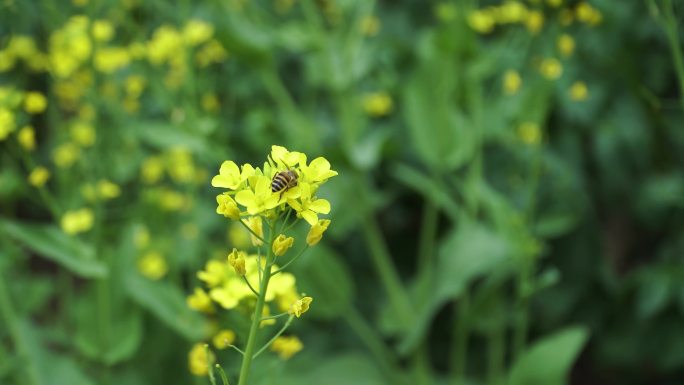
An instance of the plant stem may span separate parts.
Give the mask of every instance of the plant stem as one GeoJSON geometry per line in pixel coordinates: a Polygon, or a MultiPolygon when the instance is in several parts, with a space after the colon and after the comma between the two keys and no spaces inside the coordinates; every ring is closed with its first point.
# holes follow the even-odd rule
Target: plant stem
{"type": "Polygon", "coordinates": [[[679,83],[680,93],[680,102],[684,108],[684,60],[679,39],[679,35],[676,18],[671,0],[664,0],[663,5],[663,9],[664,21],[663,25],[666,32],[672,53],[673,62],[679,83]]]}
{"type": "Polygon", "coordinates": [[[529,318],[528,313],[528,299],[526,293],[524,292],[526,283],[529,281],[529,264],[525,263],[521,268],[518,277],[516,290],[516,294],[518,305],[520,312],[519,316],[516,320],[515,327],[513,331],[513,354],[512,356],[513,362],[520,357],[526,346],[527,334],[529,318]]]}
{"type": "Polygon", "coordinates": [[[292,322],[294,318],[294,315],[290,315],[290,316],[282,328],[261,348],[254,354],[253,358],[255,358],[261,354],[266,349],[289,327],[292,322]]]}
{"type": "Polygon", "coordinates": [[[265,266],[260,284],[259,293],[256,304],[251,326],[249,331],[247,345],[244,352],[244,355],[240,371],[238,385],[246,385],[248,380],[249,372],[254,354],[254,350],[256,346],[257,334],[262,317],[266,294],[271,274],[273,256],[272,249],[270,246],[273,242],[275,236],[274,223],[269,223],[269,241],[267,251],[265,266]]]}

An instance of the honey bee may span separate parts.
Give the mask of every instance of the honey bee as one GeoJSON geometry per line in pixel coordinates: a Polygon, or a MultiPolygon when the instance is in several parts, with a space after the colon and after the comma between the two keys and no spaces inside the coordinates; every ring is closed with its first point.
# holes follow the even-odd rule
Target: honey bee
{"type": "Polygon", "coordinates": [[[271,189],[273,193],[277,192],[281,192],[281,195],[286,191],[291,188],[297,186],[298,181],[298,177],[297,173],[293,170],[289,170],[282,171],[275,174],[272,180],[271,189]]]}

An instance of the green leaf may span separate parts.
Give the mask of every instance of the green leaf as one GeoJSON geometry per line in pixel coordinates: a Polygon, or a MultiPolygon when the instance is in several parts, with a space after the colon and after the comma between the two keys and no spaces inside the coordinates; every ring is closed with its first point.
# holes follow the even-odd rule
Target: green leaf
{"type": "Polygon", "coordinates": [[[136,272],[130,272],[126,278],[126,289],[130,298],[144,308],[148,310],[160,320],[189,340],[196,341],[206,337],[209,330],[209,326],[200,314],[192,310],[187,306],[184,293],[177,287],[168,282],[160,281],[152,281],[141,276],[136,272]]]}
{"type": "Polygon", "coordinates": [[[309,250],[303,258],[295,263],[298,289],[312,296],[314,300],[310,312],[314,316],[328,319],[338,317],[351,305],[355,290],[349,271],[336,252],[322,244],[320,244],[309,250]]]}
{"type": "Polygon", "coordinates": [[[23,223],[0,219],[0,229],[33,251],[39,256],[57,263],[79,276],[86,278],[100,278],[107,275],[108,271],[105,265],[95,259],[95,251],[93,247],[80,241],[78,238],[67,235],[54,225],[33,224],[23,223]]]}
{"type": "Polygon", "coordinates": [[[478,223],[463,221],[461,225],[446,238],[439,250],[434,285],[431,291],[432,294],[423,306],[418,305],[416,312],[416,321],[407,332],[399,347],[400,353],[406,353],[414,348],[420,341],[426,332],[430,322],[440,308],[447,302],[458,298],[464,290],[474,279],[491,272],[508,261],[510,246],[508,241],[492,230],[478,223]]]}
{"type": "Polygon", "coordinates": [[[515,362],[510,372],[509,385],[565,385],[568,374],[580,351],[587,341],[588,331],[582,327],[571,327],[544,338],[533,345],[515,362]]]}

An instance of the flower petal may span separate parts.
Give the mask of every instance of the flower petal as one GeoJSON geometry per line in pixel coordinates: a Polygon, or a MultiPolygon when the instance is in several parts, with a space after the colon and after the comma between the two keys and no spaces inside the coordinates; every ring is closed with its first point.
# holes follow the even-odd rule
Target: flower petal
{"type": "Polygon", "coordinates": [[[309,209],[315,212],[324,214],[328,214],[330,211],[330,202],[324,199],[317,199],[309,204],[309,209]]]}
{"type": "Polygon", "coordinates": [[[219,173],[222,175],[239,175],[240,171],[236,163],[232,161],[224,161],[221,166],[220,169],[219,173]]]}
{"type": "Polygon", "coordinates": [[[310,210],[306,210],[301,212],[300,211],[301,216],[312,226],[318,222],[318,219],[317,214],[310,210]]]}
{"type": "Polygon", "coordinates": [[[250,205],[254,205],[255,201],[255,194],[250,190],[244,190],[240,191],[236,194],[234,199],[240,204],[246,207],[249,207],[250,205]]]}

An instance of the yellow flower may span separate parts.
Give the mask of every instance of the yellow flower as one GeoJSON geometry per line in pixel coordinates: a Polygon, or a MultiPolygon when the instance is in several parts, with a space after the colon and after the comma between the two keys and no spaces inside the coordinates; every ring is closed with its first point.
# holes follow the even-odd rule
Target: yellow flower
{"type": "Polygon", "coordinates": [[[361,19],[360,24],[360,29],[362,34],[366,36],[376,36],[380,29],[380,20],[376,16],[372,15],[367,15],[361,19]]]}
{"type": "Polygon", "coordinates": [[[486,34],[492,32],[496,24],[496,21],[491,11],[487,9],[479,9],[473,11],[469,13],[467,20],[469,26],[475,31],[481,34],[486,34]]]}
{"type": "Polygon", "coordinates": [[[127,94],[134,97],[138,97],[143,91],[145,87],[146,81],[142,76],[138,75],[131,75],[126,78],[125,83],[125,87],[127,94]]]}
{"type": "Polygon", "coordinates": [[[535,123],[529,122],[523,122],[518,128],[518,136],[523,143],[530,145],[535,145],[541,142],[542,135],[541,130],[539,126],[535,123]]]}
{"type": "Polygon", "coordinates": [[[53,160],[58,167],[63,168],[67,168],[71,167],[80,156],[80,151],[78,147],[74,144],[70,142],[66,142],[56,148],[53,152],[53,160]]]}
{"type": "Polygon", "coordinates": [[[258,246],[262,244],[263,235],[263,231],[262,218],[258,216],[252,216],[247,219],[247,225],[252,231],[250,233],[251,239],[253,246],[258,246]],[[252,232],[259,236],[261,239],[257,238],[252,232]]]}
{"type": "Polygon", "coordinates": [[[302,350],[303,346],[302,342],[295,336],[280,336],[271,344],[270,350],[278,354],[281,359],[286,360],[290,358],[295,354],[302,350]]]}
{"type": "Polygon", "coordinates": [[[253,294],[243,281],[229,280],[225,284],[210,291],[210,297],[224,309],[232,309],[236,307],[242,299],[248,296],[253,296],[253,294]]]}
{"type": "Polygon", "coordinates": [[[330,210],[330,203],[324,199],[317,199],[311,195],[311,186],[306,183],[300,183],[300,200],[288,200],[288,204],[297,211],[297,215],[303,218],[312,226],[318,222],[318,214],[328,214],[330,210]]]}
{"type": "Polygon", "coordinates": [[[575,12],[578,20],[587,24],[594,25],[600,24],[602,20],[602,16],[601,12],[586,2],[582,2],[577,5],[575,12]]]}
{"type": "Polygon", "coordinates": [[[195,60],[196,60],[200,67],[205,67],[213,63],[219,63],[225,60],[229,56],[225,49],[221,44],[221,43],[214,39],[213,39],[201,47],[195,56],[195,60]]]}
{"type": "Polygon", "coordinates": [[[120,187],[116,184],[106,179],[101,179],[97,184],[97,191],[99,196],[104,199],[112,199],[117,197],[120,195],[121,191],[120,187]]]}
{"type": "Polygon", "coordinates": [[[208,373],[208,367],[214,363],[215,359],[213,353],[209,352],[205,344],[198,343],[193,346],[188,355],[188,361],[189,369],[192,374],[196,376],[206,376],[208,373]]]}
{"type": "Polygon", "coordinates": [[[201,44],[208,40],[213,36],[214,30],[213,26],[203,21],[199,20],[190,20],[185,26],[183,30],[183,36],[184,40],[187,44],[191,46],[195,46],[201,44]]]}
{"type": "Polygon", "coordinates": [[[150,241],[150,233],[148,229],[144,225],[136,227],[134,234],[134,243],[138,249],[142,249],[148,246],[150,241]]]}
{"type": "Polygon", "coordinates": [[[242,248],[243,249],[249,246],[251,242],[250,239],[250,233],[241,225],[236,222],[232,222],[228,229],[227,238],[229,240],[230,244],[238,248],[242,248]]]}
{"type": "Polygon", "coordinates": [[[537,34],[543,28],[544,22],[544,18],[543,13],[537,10],[533,10],[528,12],[525,21],[525,25],[529,32],[533,34],[537,34]]]}
{"type": "Polygon", "coordinates": [[[35,148],[35,132],[32,126],[25,126],[19,130],[17,134],[17,139],[21,147],[28,151],[33,151],[35,148]]]}
{"type": "Polygon", "coordinates": [[[240,276],[244,276],[246,274],[245,257],[245,253],[234,248],[232,252],[228,256],[228,261],[230,265],[234,268],[236,273],[240,276]]]}
{"type": "Polygon", "coordinates": [[[362,99],[362,105],[364,110],[369,116],[374,117],[382,117],[387,115],[392,112],[393,106],[393,102],[391,98],[387,93],[383,92],[377,92],[364,95],[362,99]]]}
{"type": "Polygon", "coordinates": [[[557,8],[561,6],[563,2],[563,0],[546,0],[547,4],[552,7],[555,8],[557,8]]]}
{"type": "Polygon", "coordinates": [[[505,94],[509,95],[513,95],[518,92],[522,84],[522,80],[518,72],[514,70],[509,70],[505,72],[503,82],[503,87],[505,94]]]}
{"type": "Polygon", "coordinates": [[[583,101],[587,99],[589,95],[588,93],[588,89],[585,83],[581,81],[575,81],[571,86],[569,91],[570,97],[573,101],[583,101]]]}
{"type": "Polygon", "coordinates": [[[73,211],[67,211],[63,216],[61,220],[61,227],[65,233],[72,235],[90,230],[93,226],[94,216],[92,211],[88,207],[73,211]]]}
{"type": "Polygon", "coordinates": [[[72,140],[82,147],[90,147],[95,143],[96,139],[96,132],[94,128],[88,123],[79,121],[70,126],[70,133],[72,140]]]}
{"type": "Polygon", "coordinates": [[[178,211],[188,207],[189,201],[187,197],[180,192],[168,189],[164,189],[160,191],[159,202],[160,207],[165,210],[170,211],[178,211]]]}
{"type": "Polygon", "coordinates": [[[270,307],[267,305],[263,308],[261,317],[263,318],[261,319],[259,326],[262,328],[268,326],[276,324],[277,320],[273,318],[267,319],[263,319],[271,316],[270,307]]]}
{"type": "Polygon", "coordinates": [[[47,99],[41,92],[31,91],[26,94],[24,102],[24,108],[27,113],[32,114],[39,114],[45,111],[47,104],[47,99]]]}
{"type": "Polygon", "coordinates": [[[220,350],[225,349],[232,345],[235,340],[235,333],[231,330],[225,329],[218,332],[212,339],[212,341],[215,347],[220,350]]]}
{"type": "Polygon", "coordinates": [[[173,27],[167,25],[163,25],[156,29],[151,39],[147,44],[147,57],[150,62],[155,65],[159,65],[183,53],[183,49],[182,45],[183,41],[182,35],[173,27]]]}
{"type": "Polygon", "coordinates": [[[151,251],[142,256],[137,262],[137,266],[140,273],[144,276],[152,280],[158,280],[165,276],[168,271],[168,267],[167,263],[165,259],[159,252],[151,251]]]}
{"type": "Polygon", "coordinates": [[[563,70],[562,64],[558,60],[554,58],[546,58],[541,62],[540,67],[540,71],[543,77],[550,80],[555,80],[559,78],[562,74],[563,70]]]}
{"type": "Polygon", "coordinates": [[[273,252],[275,256],[281,256],[285,254],[289,248],[293,246],[294,241],[294,237],[287,237],[281,233],[274,241],[272,247],[273,252]]]}
{"type": "Polygon", "coordinates": [[[323,234],[327,229],[331,221],[327,219],[323,220],[319,220],[316,224],[312,225],[307,235],[306,241],[309,246],[313,246],[319,243],[322,238],[323,234]]]}
{"type": "Polygon", "coordinates": [[[303,165],[306,161],[306,155],[300,152],[286,150],[288,149],[282,146],[274,145],[271,148],[270,158],[276,163],[276,166],[283,167],[285,170],[298,164],[303,165]]]}
{"type": "Polygon", "coordinates": [[[50,173],[46,167],[39,166],[32,170],[28,177],[29,183],[33,186],[39,188],[43,187],[50,177],[50,173]]]}
{"type": "Polygon", "coordinates": [[[294,315],[298,318],[303,314],[309,310],[310,305],[313,300],[312,297],[307,296],[297,300],[293,303],[288,311],[289,315],[294,315]]]}
{"type": "Polygon", "coordinates": [[[312,161],[308,166],[301,166],[302,178],[302,182],[314,184],[320,184],[326,181],[330,178],[339,174],[335,171],[331,169],[331,165],[326,159],[322,157],[318,157],[312,161]]]}
{"type": "Polygon", "coordinates": [[[116,71],[126,67],[130,62],[131,58],[127,48],[121,47],[108,47],[99,49],[95,52],[94,63],[95,68],[104,73],[109,74],[116,72],[116,71]]]}
{"type": "Polygon", "coordinates": [[[215,287],[222,284],[226,280],[227,274],[227,266],[225,263],[215,260],[209,260],[205,266],[205,270],[199,271],[196,276],[202,281],[206,283],[210,287],[215,287]]]}
{"type": "Polygon", "coordinates": [[[496,14],[496,22],[504,24],[518,23],[524,21],[526,18],[528,10],[523,4],[517,1],[507,1],[498,8],[496,14]]]}
{"type": "Polygon", "coordinates": [[[15,130],[15,121],[13,112],[9,109],[0,106],[0,141],[6,139],[9,134],[15,130]]]}
{"type": "Polygon", "coordinates": [[[151,156],[144,160],[141,166],[141,177],[143,181],[148,184],[153,184],[159,182],[163,176],[164,170],[164,164],[163,160],[159,157],[155,156],[151,156]]]}
{"type": "Polygon", "coordinates": [[[563,34],[558,37],[557,42],[557,47],[559,51],[563,56],[567,57],[571,56],[574,51],[575,47],[575,42],[573,38],[568,34],[563,34]]]}
{"type": "Polygon", "coordinates": [[[271,209],[275,207],[279,204],[279,194],[272,193],[271,188],[271,181],[268,177],[262,176],[257,176],[253,188],[255,190],[249,189],[239,191],[235,196],[235,200],[240,204],[245,207],[250,215],[255,215],[271,209]]]}
{"type": "Polygon", "coordinates": [[[244,164],[241,171],[235,162],[231,161],[226,161],[222,163],[219,171],[219,175],[214,176],[211,182],[213,187],[227,188],[233,190],[237,189],[250,177],[254,175],[255,171],[253,167],[249,164],[244,164]]]}
{"type": "Polygon", "coordinates": [[[199,288],[195,288],[193,294],[187,297],[186,301],[188,306],[192,309],[205,313],[210,314],[214,312],[213,305],[211,299],[207,293],[203,289],[199,288]]]}
{"type": "Polygon", "coordinates": [[[227,193],[217,195],[216,199],[218,204],[216,211],[219,214],[223,215],[228,218],[235,220],[240,220],[240,210],[237,205],[234,199],[227,193]]]}
{"type": "Polygon", "coordinates": [[[206,93],[202,95],[201,102],[202,109],[208,112],[218,112],[221,106],[216,94],[212,93],[206,93]]]}
{"type": "Polygon", "coordinates": [[[92,33],[95,40],[101,42],[108,42],[113,38],[114,34],[114,27],[110,21],[106,20],[95,20],[92,25],[92,33]]]}

